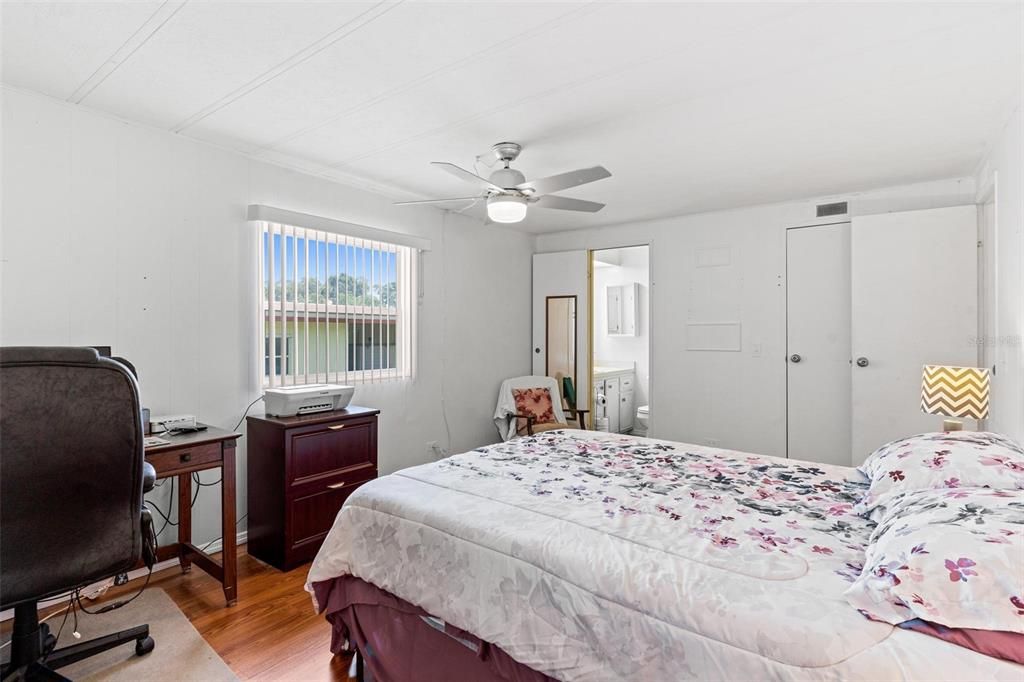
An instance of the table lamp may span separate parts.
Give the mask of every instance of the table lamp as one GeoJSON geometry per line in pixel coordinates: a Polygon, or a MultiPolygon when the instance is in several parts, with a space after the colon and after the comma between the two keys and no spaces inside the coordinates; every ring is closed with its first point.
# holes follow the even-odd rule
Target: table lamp
{"type": "MultiPolygon", "coordinates": [[[[979,420],[988,417],[989,405],[990,382],[989,369],[983,368],[928,365],[923,368],[921,408],[923,412],[950,417],[971,418],[979,420]]],[[[956,419],[946,419],[943,423],[943,431],[962,431],[963,423],[956,419]]]]}

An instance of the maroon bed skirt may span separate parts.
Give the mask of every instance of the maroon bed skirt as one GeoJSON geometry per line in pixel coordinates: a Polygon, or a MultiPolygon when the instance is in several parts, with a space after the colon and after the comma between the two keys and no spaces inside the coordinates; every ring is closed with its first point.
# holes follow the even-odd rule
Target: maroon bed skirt
{"type": "Polygon", "coordinates": [[[463,682],[549,682],[553,679],[514,660],[500,648],[478,638],[472,634],[440,621],[416,606],[356,577],[345,576],[312,584],[317,603],[332,627],[331,651],[336,654],[344,653],[346,640],[356,647],[373,677],[381,682],[449,682],[456,680],[463,682]]]}
{"type": "MultiPolygon", "coordinates": [[[[313,584],[318,605],[332,626],[332,653],[344,653],[346,640],[357,648],[374,678],[383,682],[451,682],[457,680],[461,682],[553,682],[553,678],[538,672],[514,660],[500,648],[458,628],[435,619],[420,608],[358,578],[346,576],[313,584]]],[[[914,619],[899,626],[997,658],[1024,664],[1024,634],[975,630],[953,629],[914,619]]]]}

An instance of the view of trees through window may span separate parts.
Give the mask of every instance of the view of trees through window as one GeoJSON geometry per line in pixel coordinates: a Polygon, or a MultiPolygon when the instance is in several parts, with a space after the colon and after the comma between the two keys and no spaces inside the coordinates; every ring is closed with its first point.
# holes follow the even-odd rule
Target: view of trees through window
{"type": "MultiPolygon", "coordinates": [[[[275,283],[273,300],[278,301],[360,305],[383,306],[394,306],[397,299],[397,283],[393,281],[381,284],[371,284],[365,278],[344,274],[328,276],[326,280],[310,277],[303,277],[294,285],[290,282],[283,286],[279,280],[275,283]]],[[[264,285],[268,299],[270,295],[269,279],[265,278],[264,285]]]]}

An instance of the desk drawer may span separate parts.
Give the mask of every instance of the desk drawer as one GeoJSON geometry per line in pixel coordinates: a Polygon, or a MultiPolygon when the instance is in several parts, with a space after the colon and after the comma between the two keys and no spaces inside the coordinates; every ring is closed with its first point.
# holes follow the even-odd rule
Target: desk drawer
{"type": "Polygon", "coordinates": [[[360,421],[349,420],[332,424],[325,424],[288,431],[287,465],[288,483],[293,486],[306,484],[349,468],[374,464],[373,439],[376,427],[372,420],[360,421]]]}
{"type": "Polygon", "coordinates": [[[219,463],[222,459],[221,444],[213,443],[189,447],[185,447],[175,450],[147,455],[146,460],[154,466],[158,475],[177,471],[192,469],[207,464],[219,463]]]}

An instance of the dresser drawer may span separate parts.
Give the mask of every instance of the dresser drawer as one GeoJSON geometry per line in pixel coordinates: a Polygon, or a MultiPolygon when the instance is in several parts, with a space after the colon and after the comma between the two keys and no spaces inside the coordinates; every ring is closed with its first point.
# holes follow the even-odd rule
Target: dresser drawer
{"type": "MultiPolygon", "coordinates": [[[[357,488],[369,479],[364,480],[353,482],[339,480],[321,485],[317,491],[292,499],[289,505],[289,533],[293,550],[309,544],[315,554],[323,538],[330,529],[343,503],[357,488]]],[[[365,473],[370,479],[375,475],[375,471],[365,473]]]]}
{"type": "Polygon", "coordinates": [[[147,455],[146,459],[155,469],[158,475],[174,472],[181,469],[187,469],[202,465],[219,463],[222,459],[221,445],[217,443],[202,444],[194,447],[147,455]]]}
{"type": "Polygon", "coordinates": [[[375,434],[375,423],[371,421],[348,421],[324,425],[288,431],[287,458],[288,484],[295,486],[311,483],[321,478],[333,476],[346,469],[373,464],[371,444],[375,434]]]}

